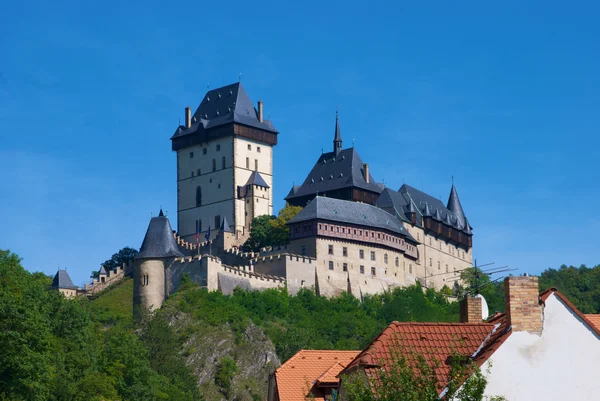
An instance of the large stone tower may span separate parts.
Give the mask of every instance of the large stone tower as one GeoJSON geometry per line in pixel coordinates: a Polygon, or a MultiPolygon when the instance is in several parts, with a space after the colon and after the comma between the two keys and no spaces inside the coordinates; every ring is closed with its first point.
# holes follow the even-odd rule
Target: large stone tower
{"type": "Polygon", "coordinates": [[[140,308],[147,310],[159,309],[168,295],[169,287],[167,269],[176,257],[183,257],[177,246],[169,220],[161,210],[158,216],[151,219],[143,242],[139,252],[134,259],[134,292],[133,301],[134,313],[139,312],[140,308]]]}
{"type": "Polygon", "coordinates": [[[184,125],[180,125],[172,137],[172,150],[177,151],[177,206],[178,210],[177,223],[178,234],[187,241],[194,243],[197,223],[202,237],[209,228],[216,233],[225,217],[240,245],[247,236],[251,219],[264,214],[272,214],[273,146],[277,144],[278,132],[271,123],[263,118],[263,102],[259,102],[256,109],[240,82],[208,91],[192,116],[190,107],[186,108],[184,125]]]}

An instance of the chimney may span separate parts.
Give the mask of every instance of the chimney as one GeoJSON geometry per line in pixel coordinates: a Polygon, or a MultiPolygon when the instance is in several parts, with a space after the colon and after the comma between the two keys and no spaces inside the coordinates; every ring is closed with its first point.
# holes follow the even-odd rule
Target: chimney
{"type": "Polygon", "coordinates": [[[258,116],[259,122],[263,122],[263,103],[262,101],[258,101],[258,116]]]}
{"type": "Polygon", "coordinates": [[[370,180],[369,169],[369,165],[365,163],[363,166],[364,168],[364,178],[367,184],[370,180]]]}
{"type": "Polygon", "coordinates": [[[538,282],[538,276],[511,276],[504,279],[505,306],[508,325],[512,327],[512,332],[522,331],[526,331],[533,334],[541,334],[543,326],[542,312],[542,308],[540,304],[538,282]]]}
{"type": "Polygon", "coordinates": [[[190,128],[191,126],[191,111],[190,107],[186,107],[185,110],[185,128],[190,128]]]}
{"type": "Polygon", "coordinates": [[[460,323],[482,323],[482,297],[473,297],[467,296],[460,301],[460,323]]]}

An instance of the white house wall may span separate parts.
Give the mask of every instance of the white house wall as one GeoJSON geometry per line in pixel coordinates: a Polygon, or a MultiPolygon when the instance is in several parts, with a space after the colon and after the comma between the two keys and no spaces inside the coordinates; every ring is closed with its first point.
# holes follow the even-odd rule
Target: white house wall
{"type": "MultiPolygon", "coordinates": [[[[555,295],[551,294],[545,302],[542,337],[524,332],[513,332],[508,338],[490,358],[491,368],[486,394],[503,396],[510,401],[551,400],[555,401],[586,400],[600,400],[600,380],[598,380],[598,361],[600,361],[600,341],[595,333],[555,295]]],[[[483,367],[484,372],[490,364],[486,363],[483,367]]]]}

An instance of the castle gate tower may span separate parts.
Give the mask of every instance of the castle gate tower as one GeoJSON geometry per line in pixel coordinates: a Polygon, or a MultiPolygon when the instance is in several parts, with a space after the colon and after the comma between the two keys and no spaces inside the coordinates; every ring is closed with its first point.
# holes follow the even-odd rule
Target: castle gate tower
{"type": "Polygon", "coordinates": [[[216,233],[225,217],[241,245],[249,234],[249,222],[255,217],[265,214],[272,214],[273,184],[273,146],[277,144],[278,132],[270,121],[263,119],[263,104],[259,100],[256,109],[240,82],[208,91],[192,116],[190,107],[186,108],[184,125],[179,126],[172,137],[172,150],[177,152],[177,229],[180,236],[191,243],[195,242],[196,226],[198,224],[202,239],[208,229],[216,233]]]}

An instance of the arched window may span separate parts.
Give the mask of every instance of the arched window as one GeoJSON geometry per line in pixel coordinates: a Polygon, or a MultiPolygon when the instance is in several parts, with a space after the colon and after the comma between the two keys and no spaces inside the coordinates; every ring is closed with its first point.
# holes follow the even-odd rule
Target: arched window
{"type": "Polygon", "coordinates": [[[196,191],[196,207],[201,206],[202,202],[202,194],[201,187],[199,186],[197,186],[196,191]]]}

